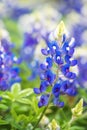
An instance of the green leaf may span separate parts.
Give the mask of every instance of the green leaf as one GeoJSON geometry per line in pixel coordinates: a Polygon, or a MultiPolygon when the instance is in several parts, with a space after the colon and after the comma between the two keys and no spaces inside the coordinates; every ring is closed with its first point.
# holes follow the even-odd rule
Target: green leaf
{"type": "Polygon", "coordinates": [[[23,98],[19,99],[17,99],[17,102],[24,104],[30,104],[29,101],[29,99],[23,98]]]}
{"type": "Polygon", "coordinates": [[[7,121],[0,119],[0,125],[10,124],[7,122],[7,121]]]}
{"type": "Polygon", "coordinates": [[[14,97],[11,92],[7,91],[4,95],[2,95],[3,98],[9,100],[13,100],[14,97]]]}
{"type": "Polygon", "coordinates": [[[69,129],[71,130],[84,130],[86,129],[80,126],[74,126],[69,129]]]}
{"type": "Polygon", "coordinates": [[[11,90],[12,94],[16,96],[17,96],[20,91],[21,91],[21,87],[19,83],[16,83],[12,85],[11,90]]]}
{"type": "Polygon", "coordinates": [[[0,104],[0,109],[7,110],[8,108],[9,107],[3,104],[0,104]]]}
{"type": "Polygon", "coordinates": [[[28,121],[28,119],[26,115],[22,114],[17,117],[17,122],[20,122],[26,120],[24,121],[28,121]]]}
{"type": "Polygon", "coordinates": [[[30,88],[26,89],[25,89],[21,91],[20,90],[18,97],[21,98],[22,97],[26,97],[33,93],[33,90],[30,88]]]}
{"type": "Polygon", "coordinates": [[[17,119],[17,114],[15,110],[13,109],[11,109],[11,113],[13,118],[16,119],[17,119]]]}

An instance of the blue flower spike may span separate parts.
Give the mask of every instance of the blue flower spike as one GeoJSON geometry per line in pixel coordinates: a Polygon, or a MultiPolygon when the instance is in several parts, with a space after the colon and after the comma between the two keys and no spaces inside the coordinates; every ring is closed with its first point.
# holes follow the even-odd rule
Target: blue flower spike
{"type": "Polygon", "coordinates": [[[58,107],[62,107],[64,106],[64,102],[59,100],[61,95],[75,96],[77,93],[76,85],[75,81],[76,77],[76,73],[72,71],[72,67],[77,65],[77,61],[73,56],[75,49],[75,40],[74,38],[70,38],[67,34],[66,28],[62,20],[59,25],[57,27],[49,36],[47,43],[47,48],[45,48],[41,50],[42,54],[46,56],[46,61],[45,63],[41,63],[40,67],[41,71],[40,77],[41,81],[40,88],[34,88],[34,92],[37,94],[42,95],[38,104],[39,107],[46,106],[48,105],[50,96],[51,94],[53,99],[50,101],[53,101],[53,104],[58,107]],[[47,87],[50,87],[50,92],[47,91],[47,87]]]}

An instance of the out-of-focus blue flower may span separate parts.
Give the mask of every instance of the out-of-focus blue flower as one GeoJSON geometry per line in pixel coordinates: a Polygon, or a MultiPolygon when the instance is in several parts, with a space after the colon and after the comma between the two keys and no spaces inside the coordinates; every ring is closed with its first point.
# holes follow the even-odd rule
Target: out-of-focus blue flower
{"type": "MultiPolygon", "coordinates": [[[[61,22],[58,26],[56,30],[50,34],[49,41],[47,41],[47,48],[43,49],[42,50],[43,55],[46,55],[46,59],[45,63],[41,64],[40,67],[40,68],[42,71],[40,75],[41,83],[40,88],[34,88],[34,92],[37,94],[45,93],[49,93],[49,95],[53,95],[54,99],[53,97],[54,102],[53,100],[54,105],[59,106],[57,107],[62,107],[64,106],[64,102],[59,101],[59,99],[60,95],[64,95],[65,94],[71,96],[75,96],[77,94],[75,81],[76,77],[76,76],[75,72],[71,71],[73,69],[71,69],[72,67],[77,65],[77,60],[74,60],[73,57],[74,52],[75,48],[75,42],[74,38],[68,38],[65,32],[65,27],[63,22],[61,22]],[[51,86],[51,93],[47,92],[47,87],[51,86]]],[[[48,104],[47,102],[49,101],[44,100],[44,104],[43,102],[41,106],[39,107],[47,105],[48,104]]],[[[40,98],[40,103],[42,102],[40,98]]]]}
{"type": "Polygon", "coordinates": [[[31,13],[29,12],[31,11],[27,8],[19,7],[10,7],[11,11],[11,13],[10,17],[13,17],[11,18],[16,19],[25,14],[31,13]]]}
{"type": "Polygon", "coordinates": [[[19,4],[17,1],[13,1],[9,0],[8,1],[4,0],[3,2],[2,0],[2,3],[5,9],[4,13],[5,17],[9,17],[13,19],[17,19],[21,16],[25,14],[26,14],[30,13],[30,9],[29,8],[22,5],[21,6],[21,1],[19,4]]]}
{"type": "Polygon", "coordinates": [[[63,15],[65,15],[69,13],[73,10],[77,12],[77,13],[81,13],[81,10],[83,6],[83,1],[81,0],[80,1],[76,0],[62,0],[58,1],[60,2],[60,8],[61,6],[60,11],[63,15]]]}
{"type": "Polygon", "coordinates": [[[28,66],[31,71],[31,75],[28,77],[28,81],[29,79],[30,81],[35,79],[36,78],[39,73],[40,75],[40,71],[41,70],[37,69],[39,65],[39,62],[37,61],[32,61],[34,62],[30,62],[30,64],[28,66]]]}
{"type": "Polygon", "coordinates": [[[87,61],[86,57],[81,57],[79,58],[78,59],[78,67],[79,75],[78,76],[77,81],[81,87],[86,87],[87,81],[87,61]]]}
{"type": "Polygon", "coordinates": [[[20,78],[18,74],[19,74],[19,71],[17,67],[14,67],[14,64],[18,62],[17,56],[16,58],[11,51],[11,47],[12,47],[10,43],[11,42],[4,38],[3,40],[2,32],[1,30],[0,35],[0,90],[4,90],[3,91],[10,88],[11,85],[15,82],[20,82],[21,79],[20,78]]]}
{"type": "Polygon", "coordinates": [[[78,23],[72,26],[72,34],[75,39],[76,42],[76,46],[80,46],[84,44],[85,42],[85,40],[83,36],[84,32],[87,31],[87,26],[83,21],[82,23],[78,23]]]}
{"type": "Polygon", "coordinates": [[[32,61],[32,60],[34,56],[34,50],[38,42],[36,36],[35,38],[32,34],[28,33],[25,33],[24,38],[23,47],[22,45],[21,52],[21,56],[22,60],[26,61],[27,63],[32,61]]]}

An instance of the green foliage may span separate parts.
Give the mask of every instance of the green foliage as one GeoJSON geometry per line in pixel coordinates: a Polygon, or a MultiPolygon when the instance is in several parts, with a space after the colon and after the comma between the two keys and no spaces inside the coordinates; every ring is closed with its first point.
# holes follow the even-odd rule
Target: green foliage
{"type": "MultiPolygon", "coordinates": [[[[3,130],[23,130],[32,130],[34,126],[42,112],[44,108],[38,108],[37,102],[38,104],[38,96],[36,100],[36,96],[33,92],[33,90],[31,87],[23,89],[19,83],[15,83],[14,86],[13,84],[10,91],[0,92],[1,97],[2,95],[2,99],[0,102],[0,129],[3,130]]],[[[71,110],[73,110],[71,114],[70,109],[70,108],[67,103],[63,109],[62,109],[52,106],[52,104],[50,104],[48,109],[45,114],[46,114],[51,123],[54,118],[56,121],[56,125],[58,124],[61,130],[87,130],[83,127],[85,122],[86,125],[87,113],[86,114],[86,108],[85,111],[83,114],[81,114],[83,109],[83,100],[81,99],[77,105],[71,110]],[[75,120],[72,120],[72,114],[77,115],[78,112],[79,112],[80,113],[80,117],[78,116],[80,118],[75,118],[75,120]],[[79,124],[80,121],[81,126],[77,125],[79,124]],[[73,113],[74,112],[76,113],[73,113]]],[[[39,127],[35,130],[43,130],[47,129],[50,124],[49,124],[45,126],[37,126],[39,127]]],[[[44,125],[44,122],[43,123],[44,125]]]]}
{"type": "Polygon", "coordinates": [[[39,109],[37,105],[36,97],[32,96],[33,92],[33,89],[32,88],[28,88],[22,89],[20,84],[19,83],[15,83],[14,86],[13,84],[10,91],[2,92],[0,93],[2,97],[2,100],[0,102],[0,116],[1,114],[0,123],[0,128],[4,129],[3,128],[3,124],[4,126],[8,125],[11,129],[24,130],[24,129],[27,130],[29,128],[29,124],[30,124],[36,121],[42,110],[43,109],[39,109]]]}

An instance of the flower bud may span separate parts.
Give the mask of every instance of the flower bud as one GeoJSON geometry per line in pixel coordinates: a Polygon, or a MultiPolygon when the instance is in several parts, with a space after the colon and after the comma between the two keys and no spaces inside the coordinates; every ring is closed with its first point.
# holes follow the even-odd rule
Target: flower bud
{"type": "Polygon", "coordinates": [[[83,99],[81,99],[77,104],[71,111],[72,111],[73,117],[78,117],[82,115],[83,109],[83,99]]]}
{"type": "Polygon", "coordinates": [[[60,130],[60,127],[57,123],[55,119],[52,120],[52,121],[48,126],[49,129],[52,130],[60,130]]]}

